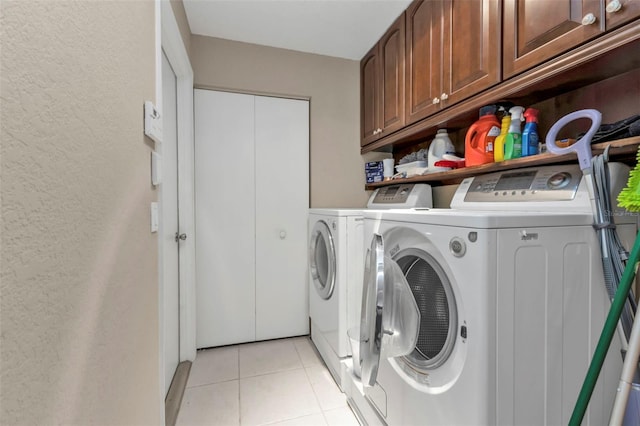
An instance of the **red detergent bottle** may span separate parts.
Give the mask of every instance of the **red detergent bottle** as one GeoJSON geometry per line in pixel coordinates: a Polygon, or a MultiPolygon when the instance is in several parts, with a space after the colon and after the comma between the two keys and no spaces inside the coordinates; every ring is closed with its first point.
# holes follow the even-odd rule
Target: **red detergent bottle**
{"type": "Polygon", "coordinates": [[[494,140],[500,133],[500,123],[496,115],[497,105],[487,105],[479,109],[479,119],[468,129],[465,139],[465,166],[472,166],[494,162],[494,140]]]}

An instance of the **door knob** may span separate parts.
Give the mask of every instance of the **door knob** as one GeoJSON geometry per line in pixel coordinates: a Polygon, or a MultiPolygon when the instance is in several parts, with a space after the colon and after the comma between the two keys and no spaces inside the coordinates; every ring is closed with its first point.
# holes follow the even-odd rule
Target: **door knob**
{"type": "Polygon", "coordinates": [[[181,240],[183,241],[187,239],[187,235],[185,233],[179,234],[177,231],[175,234],[175,242],[179,242],[177,241],[181,240]]]}
{"type": "Polygon", "coordinates": [[[282,230],[281,232],[280,230],[279,236],[281,240],[284,240],[285,239],[287,235],[286,231],[282,230]]]}

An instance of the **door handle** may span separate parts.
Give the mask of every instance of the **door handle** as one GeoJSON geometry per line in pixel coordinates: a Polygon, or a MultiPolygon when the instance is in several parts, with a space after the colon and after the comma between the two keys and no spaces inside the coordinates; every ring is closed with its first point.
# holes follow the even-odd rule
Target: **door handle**
{"type": "Polygon", "coordinates": [[[282,230],[281,230],[279,234],[280,239],[283,240],[285,239],[287,235],[286,231],[282,230]]]}
{"type": "Polygon", "coordinates": [[[183,241],[187,239],[187,235],[185,233],[179,234],[177,231],[175,234],[175,242],[179,242],[177,241],[181,240],[183,241]]]}

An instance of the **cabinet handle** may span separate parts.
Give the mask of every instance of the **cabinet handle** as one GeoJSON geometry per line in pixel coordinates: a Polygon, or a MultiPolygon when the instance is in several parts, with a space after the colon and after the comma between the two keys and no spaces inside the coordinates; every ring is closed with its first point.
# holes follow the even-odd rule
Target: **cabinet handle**
{"type": "Polygon", "coordinates": [[[609,13],[614,13],[619,11],[622,7],[622,5],[620,1],[618,0],[614,0],[607,4],[606,8],[606,12],[609,13]]]}
{"type": "Polygon", "coordinates": [[[438,104],[440,101],[441,100],[437,97],[435,97],[432,102],[434,104],[438,104]]]}
{"type": "Polygon", "coordinates": [[[591,25],[596,22],[596,18],[593,13],[588,13],[588,14],[584,16],[581,22],[583,26],[591,25]]]}
{"type": "Polygon", "coordinates": [[[443,99],[443,101],[448,99],[448,95],[445,93],[443,93],[440,98],[442,101],[443,99]]]}

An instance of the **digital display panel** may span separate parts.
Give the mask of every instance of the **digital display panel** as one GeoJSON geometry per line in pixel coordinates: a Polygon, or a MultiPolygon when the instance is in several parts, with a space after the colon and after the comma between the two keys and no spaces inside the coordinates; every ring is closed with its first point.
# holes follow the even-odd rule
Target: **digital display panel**
{"type": "Polygon", "coordinates": [[[398,192],[399,188],[398,186],[393,186],[395,187],[387,187],[383,195],[386,197],[393,197],[398,192]]]}
{"type": "Polygon", "coordinates": [[[499,179],[494,189],[495,191],[504,190],[510,190],[529,189],[536,175],[536,171],[531,171],[529,172],[518,172],[503,174],[499,179]]]}

